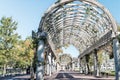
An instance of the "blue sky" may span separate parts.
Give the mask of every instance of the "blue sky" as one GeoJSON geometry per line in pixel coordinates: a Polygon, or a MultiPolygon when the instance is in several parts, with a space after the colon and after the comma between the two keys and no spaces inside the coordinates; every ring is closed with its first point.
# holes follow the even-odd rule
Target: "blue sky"
{"type": "MultiPolygon", "coordinates": [[[[0,0],[0,19],[3,16],[10,17],[14,18],[12,19],[18,22],[18,27],[17,31],[22,37],[22,39],[25,39],[26,37],[31,35],[31,31],[33,30],[37,30],[37,28],[38,28],[41,17],[43,14],[51,4],[55,2],[58,0],[0,0]]],[[[120,0],[99,0],[99,2],[103,4],[108,10],[109,8],[109,10],[117,22],[118,23],[120,23],[120,0]]],[[[73,46],[71,46],[67,49],[64,49],[65,54],[66,53],[71,53],[69,52],[74,51],[72,52],[73,54],[71,55],[74,55],[74,53],[78,54],[78,51],[73,48],[73,46]]]]}
{"type": "Polygon", "coordinates": [[[18,23],[18,27],[17,31],[22,37],[22,39],[25,39],[27,35],[28,36],[31,35],[31,31],[33,30],[37,30],[40,20],[41,17],[45,11],[54,1],[55,0],[0,0],[0,19],[2,16],[11,17],[12,15],[13,20],[17,21],[18,23]]]}

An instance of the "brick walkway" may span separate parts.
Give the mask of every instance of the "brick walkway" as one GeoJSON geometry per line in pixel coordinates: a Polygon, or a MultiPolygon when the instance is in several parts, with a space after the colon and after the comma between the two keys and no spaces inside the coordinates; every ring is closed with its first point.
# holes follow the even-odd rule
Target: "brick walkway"
{"type": "Polygon", "coordinates": [[[115,78],[110,76],[108,78],[104,77],[98,78],[92,76],[81,74],[77,72],[67,71],[61,71],[57,73],[55,73],[51,76],[45,76],[45,80],[115,80],[115,78]]]}

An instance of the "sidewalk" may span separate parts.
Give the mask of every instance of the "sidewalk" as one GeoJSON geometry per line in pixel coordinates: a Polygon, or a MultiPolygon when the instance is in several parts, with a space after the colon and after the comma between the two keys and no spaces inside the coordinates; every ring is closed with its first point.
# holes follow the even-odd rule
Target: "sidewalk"
{"type": "Polygon", "coordinates": [[[113,76],[109,76],[108,78],[104,77],[98,78],[93,76],[81,74],[77,72],[69,71],[60,71],[60,72],[52,74],[52,76],[45,76],[45,80],[115,80],[115,77],[113,76]]]}
{"type": "MultiPolygon", "coordinates": [[[[113,76],[109,76],[107,79],[106,77],[98,78],[88,75],[81,74],[77,72],[69,71],[60,71],[60,72],[52,74],[52,76],[45,76],[45,80],[115,80],[115,77],[113,76]]],[[[30,75],[29,75],[24,74],[24,75],[10,76],[8,76],[0,78],[0,80],[30,80],[30,75]]]]}
{"type": "Polygon", "coordinates": [[[1,77],[0,76],[0,80],[30,80],[30,75],[24,74],[22,75],[11,76],[1,77]]]}

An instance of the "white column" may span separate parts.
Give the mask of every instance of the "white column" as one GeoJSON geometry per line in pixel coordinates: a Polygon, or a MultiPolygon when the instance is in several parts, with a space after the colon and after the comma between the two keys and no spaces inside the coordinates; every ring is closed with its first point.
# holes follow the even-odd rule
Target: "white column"
{"type": "Polygon", "coordinates": [[[72,64],[69,65],[70,71],[72,70],[72,64]]]}
{"type": "Polygon", "coordinates": [[[48,58],[49,62],[49,76],[51,76],[51,74],[52,68],[51,70],[52,66],[51,57],[52,56],[50,51],[48,58]]]}
{"type": "Polygon", "coordinates": [[[44,64],[43,66],[44,58],[44,40],[40,40],[38,44],[37,55],[37,61],[38,59],[37,63],[37,67],[36,76],[36,80],[44,80],[43,74],[44,72],[44,64]]]}
{"type": "Polygon", "coordinates": [[[57,65],[55,60],[54,67],[54,72],[58,71],[56,69],[57,66],[55,65],[57,65]]]}
{"type": "Polygon", "coordinates": [[[58,62],[56,63],[57,71],[58,72],[61,68],[58,62]]]}
{"type": "Polygon", "coordinates": [[[58,68],[58,62],[56,62],[56,71],[58,72],[59,71],[58,68]]]}
{"type": "Polygon", "coordinates": [[[99,73],[98,62],[97,50],[94,50],[94,76],[99,76],[99,73]]]}
{"type": "Polygon", "coordinates": [[[49,75],[49,70],[50,72],[49,67],[50,67],[49,62],[49,57],[48,59],[49,54],[47,52],[47,75],[49,75]]]}
{"type": "Polygon", "coordinates": [[[52,67],[51,65],[52,69],[52,74],[54,71],[54,57],[52,57],[52,67]]]}
{"type": "Polygon", "coordinates": [[[53,74],[55,71],[55,58],[53,58],[53,74]]]}
{"type": "Polygon", "coordinates": [[[83,73],[83,68],[82,65],[83,67],[82,59],[80,59],[80,73],[83,73]]]}
{"type": "Polygon", "coordinates": [[[75,65],[73,61],[72,63],[72,69],[74,72],[74,70],[75,65]]]}
{"type": "Polygon", "coordinates": [[[120,80],[120,53],[119,48],[120,50],[119,45],[119,43],[118,39],[114,39],[113,42],[113,51],[115,64],[115,72],[116,80],[120,80]]]}
{"type": "Polygon", "coordinates": [[[86,59],[88,59],[86,55],[85,58],[85,74],[88,74],[88,60],[86,59]]]}

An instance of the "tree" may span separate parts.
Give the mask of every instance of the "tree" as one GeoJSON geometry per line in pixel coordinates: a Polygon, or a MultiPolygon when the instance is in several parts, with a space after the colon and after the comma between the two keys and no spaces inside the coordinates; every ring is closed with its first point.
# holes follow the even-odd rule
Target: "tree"
{"type": "Polygon", "coordinates": [[[14,53],[15,45],[17,42],[17,40],[21,37],[17,35],[19,34],[15,33],[15,32],[17,28],[17,22],[13,21],[11,17],[2,17],[2,19],[0,21],[0,54],[1,60],[0,61],[1,65],[4,65],[4,74],[6,71],[5,72],[6,68],[8,65],[9,64],[14,61],[13,60],[12,58],[15,58],[13,57],[15,53],[15,51],[14,53]]]}
{"type": "Polygon", "coordinates": [[[93,71],[92,66],[94,65],[94,61],[93,54],[91,54],[88,61],[89,61],[88,64],[91,71],[92,72],[93,71]]]}
{"type": "Polygon", "coordinates": [[[16,33],[17,26],[17,22],[13,21],[11,17],[2,17],[2,19],[0,21],[0,68],[4,68],[4,69],[3,73],[5,74],[6,73],[6,69],[7,67],[16,68],[26,68],[31,65],[33,61],[34,53],[33,47],[34,47],[33,43],[32,43],[33,41],[31,37],[26,38],[26,40],[20,40],[20,36],[16,33]]]}
{"type": "Polygon", "coordinates": [[[27,38],[25,39],[27,40],[22,40],[18,42],[20,43],[16,45],[17,51],[18,52],[17,57],[16,63],[15,67],[24,68],[25,68],[31,65],[32,61],[33,61],[34,53],[32,41],[31,37],[27,38]]]}
{"type": "Polygon", "coordinates": [[[33,46],[32,39],[33,38],[29,37],[25,39],[27,40],[24,41],[25,50],[25,54],[27,59],[29,63],[30,66],[33,59],[34,55],[34,51],[33,46]]]}
{"type": "Polygon", "coordinates": [[[119,23],[117,28],[120,33],[120,26],[119,23]]]}

